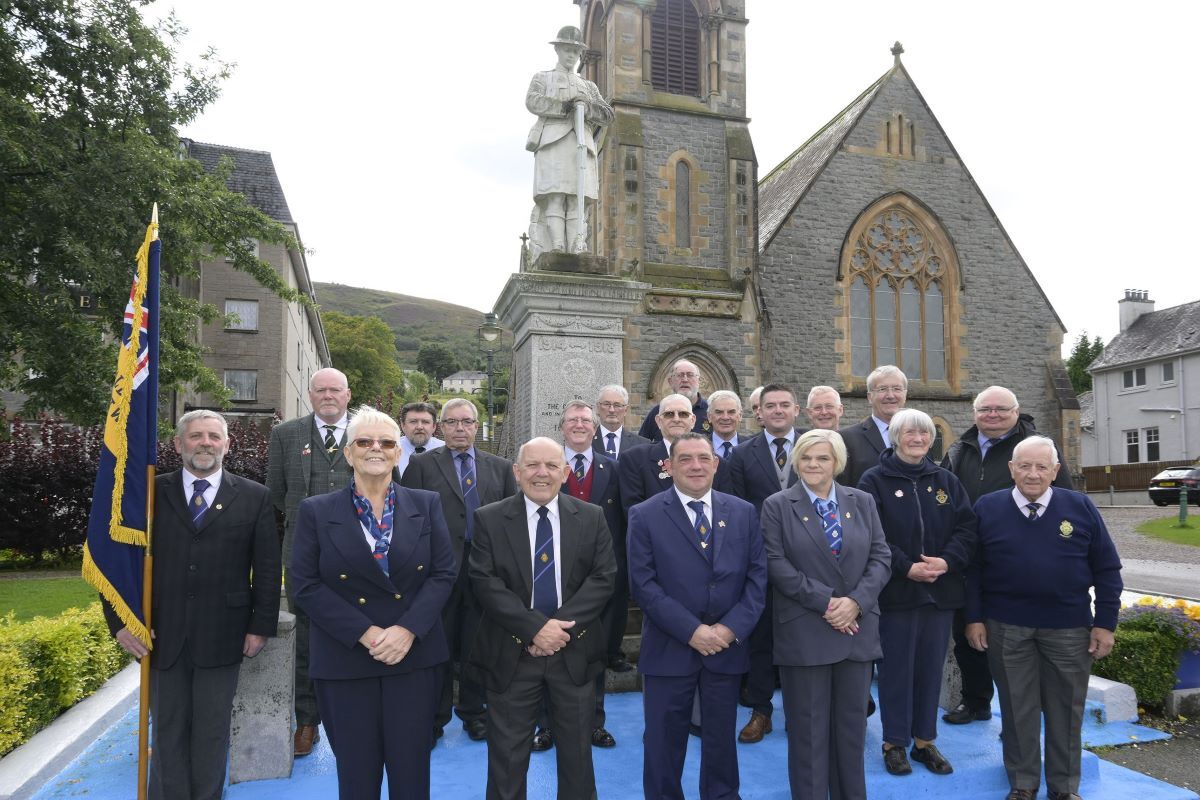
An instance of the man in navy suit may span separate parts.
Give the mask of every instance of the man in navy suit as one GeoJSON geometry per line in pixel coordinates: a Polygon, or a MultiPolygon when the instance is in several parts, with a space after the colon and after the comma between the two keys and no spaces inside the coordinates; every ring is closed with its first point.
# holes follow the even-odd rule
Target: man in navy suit
{"type": "MultiPolygon", "coordinates": [[[[765,431],[739,446],[730,460],[729,492],[748,501],[759,511],[766,498],[794,484],[798,478],[790,465],[791,450],[797,438],[805,431],[794,427],[800,408],[792,389],[778,382],[765,385],[760,393],[759,414],[765,431]]],[[[776,671],[773,665],[773,643],[770,608],[771,598],[767,596],[767,610],[749,638],[750,664],[746,680],[745,702],[753,710],[750,719],[739,735],[739,740],[747,744],[759,742],[772,731],[773,697],[776,685],[776,671]]]]}
{"type": "MultiPolygon", "coordinates": [[[[672,481],[665,467],[671,444],[678,437],[692,430],[694,418],[690,401],[680,393],[665,396],[660,404],[660,410],[655,419],[659,427],[659,440],[627,451],[618,465],[622,503],[626,510],[650,497],[671,487],[672,481]]],[[[720,489],[725,488],[724,482],[728,473],[724,465],[719,464],[715,485],[720,489]]]]}
{"type": "Polygon", "coordinates": [[[607,456],[615,461],[619,459],[622,452],[636,446],[649,443],[649,441],[625,427],[625,420],[629,407],[629,394],[626,388],[617,384],[609,384],[600,389],[595,409],[599,419],[592,442],[592,449],[607,456]]]}
{"type": "Polygon", "coordinates": [[[643,698],[646,724],[643,786],[647,798],[683,798],[681,782],[694,696],[698,688],[702,713],[700,795],[703,800],[738,797],[739,781],[735,736],[738,695],[741,678],[749,666],[748,638],[763,610],[767,582],[765,556],[758,513],[750,503],[712,489],[719,462],[707,436],[686,432],[675,439],[667,466],[673,486],[630,510],[628,522],[631,594],[645,612],[639,668],[643,678],[643,698]]]}
{"type": "MultiPolygon", "coordinates": [[[[666,380],[673,394],[680,394],[688,399],[693,413],[692,430],[696,432],[703,432],[707,416],[708,403],[700,393],[700,375],[698,367],[693,363],[685,359],[680,359],[673,364],[666,380]]],[[[658,441],[663,437],[663,433],[656,421],[662,406],[661,400],[647,414],[638,432],[640,436],[651,441],[658,441]]]]}
{"type": "Polygon", "coordinates": [[[872,413],[859,423],[845,427],[840,432],[847,450],[848,461],[844,470],[837,478],[837,482],[848,487],[856,487],[863,473],[878,464],[881,453],[889,446],[887,432],[892,416],[906,406],[908,381],[905,375],[897,366],[883,365],[872,371],[867,378],[867,394],[872,413]]]}

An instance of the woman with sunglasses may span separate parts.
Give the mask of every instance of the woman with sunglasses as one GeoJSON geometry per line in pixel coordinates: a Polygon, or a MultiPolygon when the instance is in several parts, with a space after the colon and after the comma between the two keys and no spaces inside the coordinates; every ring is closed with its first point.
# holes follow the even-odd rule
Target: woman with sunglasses
{"type": "Polygon", "coordinates": [[[356,410],[349,424],[345,456],[354,473],[349,488],[304,500],[299,506],[291,568],[297,604],[311,619],[309,668],[326,734],[336,758],[340,800],[378,799],[386,769],[390,799],[430,798],[429,753],[433,743],[433,723],[439,692],[439,667],[449,656],[440,614],[454,584],[456,566],[438,495],[428,491],[404,488],[392,482],[392,470],[398,461],[400,430],[393,418],[367,405],[356,410]]]}

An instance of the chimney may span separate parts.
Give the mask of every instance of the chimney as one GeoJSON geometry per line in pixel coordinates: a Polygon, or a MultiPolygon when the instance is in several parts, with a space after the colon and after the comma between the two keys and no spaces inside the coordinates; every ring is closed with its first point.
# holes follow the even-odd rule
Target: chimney
{"type": "Polygon", "coordinates": [[[1126,331],[1141,315],[1154,312],[1154,301],[1150,300],[1148,290],[1126,290],[1124,299],[1119,301],[1119,322],[1120,332],[1126,331]]]}

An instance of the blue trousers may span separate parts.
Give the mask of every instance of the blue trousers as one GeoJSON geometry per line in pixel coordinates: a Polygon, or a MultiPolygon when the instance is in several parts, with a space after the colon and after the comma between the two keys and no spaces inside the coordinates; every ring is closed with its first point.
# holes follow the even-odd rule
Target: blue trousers
{"type": "Polygon", "coordinates": [[[645,722],[643,783],[646,800],[683,800],[684,796],[681,783],[694,698],[698,690],[703,721],[701,738],[700,799],[705,800],[737,799],[740,781],[736,748],[736,715],[742,674],[720,674],[703,669],[688,676],[643,676],[643,697],[645,722]]]}
{"type": "Polygon", "coordinates": [[[927,604],[914,609],[882,611],[880,618],[880,639],[883,657],[878,666],[878,684],[879,704],[884,742],[901,747],[908,747],[914,738],[931,741],[936,738],[939,693],[954,611],[938,609],[934,604],[927,604]]]}

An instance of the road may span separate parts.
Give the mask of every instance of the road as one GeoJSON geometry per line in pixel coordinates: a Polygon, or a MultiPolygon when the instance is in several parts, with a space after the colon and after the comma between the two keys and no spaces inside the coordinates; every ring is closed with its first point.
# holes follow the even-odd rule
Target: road
{"type": "MultiPolygon", "coordinates": [[[[1135,529],[1142,522],[1167,516],[1171,510],[1148,506],[1100,507],[1101,513],[1115,542],[1123,564],[1122,576],[1126,590],[1152,594],[1166,594],[1200,600],[1200,546],[1191,546],[1162,541],[1137,533],[1135,529]]],[[[1189,518],[1200,528],[1200,514],[1189,518]]]]}

